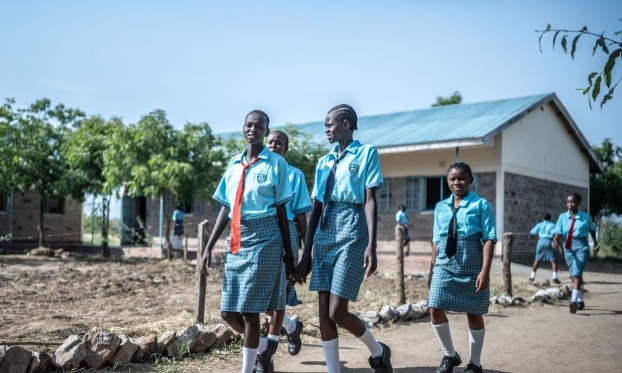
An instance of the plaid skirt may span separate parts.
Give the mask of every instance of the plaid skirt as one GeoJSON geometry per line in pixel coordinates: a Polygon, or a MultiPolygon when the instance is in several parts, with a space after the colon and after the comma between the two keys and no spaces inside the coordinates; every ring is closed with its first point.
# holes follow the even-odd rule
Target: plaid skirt
{"type": "MultiPolygon", "coordinates": [[[[292,248],[292,252],[294,257],[294,263],[297,264],[299,255],[299,238],[297,230],[295,225],[293,221],[289,221],[289,225],[290,239],[292,248]]],[[[285,292],[286,306],[296,306],[299,304],[296,291],[294,285],[290,285],[286,283],[285,292]]],[[[282,276],[286,281],[286,267],[283,263],[282,270],[282,276]]]]}
{"type": "Polygon", "coordinates": [[[571,244],[571,249],[564,249],[564,254],[565,258],[571,277],[582,277],[583,272],[585,268],[586,263],[588,259],[590,249],[587,237],[583,237],[579,238],[573,238],[571,244]]]}
{"type": "Polygon", "coordinates": [[[476,293],[476,280],[483,266],[483,245],[479,234],[465,238],[458,238],[456,252],[452,258],[448,258],[445,252],[446,244],[446,237],[437,244],[437,255],[433,270],[433,274],[430,287],[429,307],[456,312],[465,312],[471,314],[484,314],[488,312],[490,297],[489,287],[482,291],[476,293]]]}
{"type": "Polygon", "coordinates": [[[324,229],[318,226],[314,235],[314,239],[311,280],[308,288],[312,291],[326,291],[351,301],[356,301],[360,287],[365,275],[364,255],[369,239],[364,206],[359,204],[339,203],[331,202],[328,207],[324,229]]]}
{"type": "Polygon", "coordinates": [[[538,261],[556,262],[557,260],[556,249],[551,247],[552,238],[539,238],[536,249],[536,255],[535,260],[538,261]]]}
{"type": "Polygon", "coordinates": [[[221,307],[221,311],[247,313],[260,313],[269,310],[281,310],[285,308],[285,281],[283,268],[283,248],[282,237],[276,216],[262,218],[241,221],[241,249],[236,255],[232,254],[229,247],[229,236],[227,240],[227,249],[225,255],[221,307]]]}

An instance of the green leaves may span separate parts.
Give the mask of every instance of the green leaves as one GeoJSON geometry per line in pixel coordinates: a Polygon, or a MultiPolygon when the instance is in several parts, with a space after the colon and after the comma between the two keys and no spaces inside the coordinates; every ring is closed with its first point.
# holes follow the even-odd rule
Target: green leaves
{"type": "Polygon", "coordinates": [[[578,40],[582,34],[578,34],[573,40],[572,44],[571,53],[571,58],[574,59],[574,55],[575,53],[578,40]]]}

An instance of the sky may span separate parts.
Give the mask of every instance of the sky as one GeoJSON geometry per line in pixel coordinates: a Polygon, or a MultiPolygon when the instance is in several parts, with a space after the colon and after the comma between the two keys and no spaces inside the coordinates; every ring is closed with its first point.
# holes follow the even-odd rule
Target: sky
{"type": "MultiPolygon", "coordinates": [[[[154,109],[163,109],[177,129],[189,122],[208,122],[215,134],[240,130],[246,113],[256,108],[268,112],[272,125],[322,120],[329,109],[338,103],[350,103],[360,116],[427,108],[440,96],[448,96],[458,90],[466,103],[555,92],[590,143],[599,144],[607,137],[622,146],[622,89],[601,111],[598,104],[591,111],[586,97],[575,90],[586,87],[588,73],[601,70],[607,57],[599,51],[592,57],[593,38],[581,37],[574,61],[559,48],[552,50],[552,34],[543,38],[542,54],[538,45],[539,31],[551,24],[553,28],[579,29],[586,25],[590,31],[611,35],[622,28],[622,2],[615,0],[438,1],[196,1],[34,1],[3,1],[0,5],[0,33],[3,37],[0,62],[0,99],[14,97],[19,107],[44,98],[108,118],[115,116],[130,124],[154,109]]],[[[613,77],[622,77],[622,62],[618,61],[613,77]]]]}

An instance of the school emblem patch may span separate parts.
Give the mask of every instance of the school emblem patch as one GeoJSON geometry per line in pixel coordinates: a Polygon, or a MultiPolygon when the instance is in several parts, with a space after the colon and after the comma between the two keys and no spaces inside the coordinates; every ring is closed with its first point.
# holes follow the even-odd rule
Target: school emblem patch
{"type": "Polygon", "coordinates": [[[349,166],[349,170],[351,174],[355,174],[359,169],[359,164],[351,163],[349,166]]]}
{"type": "Polygon", "coordinates": [[[262,183],[266,181],[267,177],[267,175],[263,173],[258,173],[256,177],[258,183],[262,183]]]}

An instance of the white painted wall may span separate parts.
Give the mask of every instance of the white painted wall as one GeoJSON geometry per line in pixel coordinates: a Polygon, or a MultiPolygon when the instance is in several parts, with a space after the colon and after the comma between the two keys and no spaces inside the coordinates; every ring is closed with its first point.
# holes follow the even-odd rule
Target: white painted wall
{"type": "Polygon", "coordinates": [[[579,147],[555,112],[550,104],[546,104],[541,108],[537,108],[518,121],[507,128],[502,134],[501,158],[503,171],[582,187],[589,188],[589,161],[587,155],[581,152],[579,147]]]}

